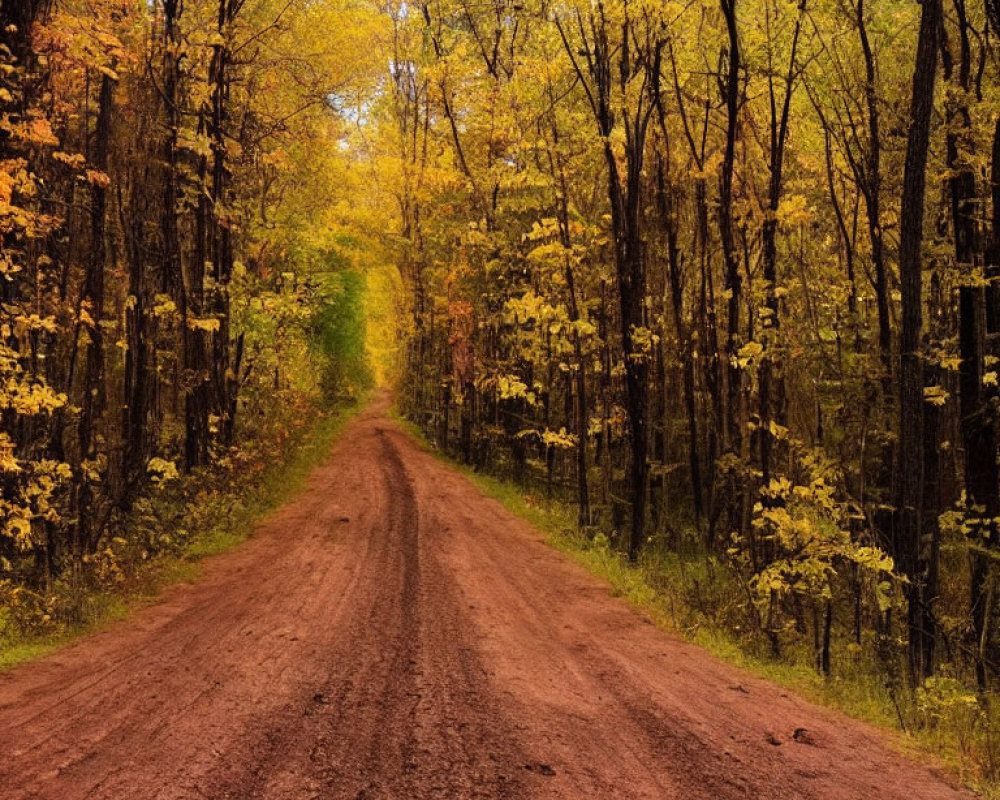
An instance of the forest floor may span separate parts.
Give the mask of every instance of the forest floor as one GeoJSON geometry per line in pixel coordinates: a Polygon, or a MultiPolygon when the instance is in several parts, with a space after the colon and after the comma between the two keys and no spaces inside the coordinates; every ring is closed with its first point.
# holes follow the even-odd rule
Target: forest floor
{"type": "Polygon", "coordinates": [[[250,541],[230,553],[210,558],[198,580],[166,590],[161,602],[51,655],[0,675],[0,798],[57,800],[231,798],[418,800],[425,798],[607,798],[705,799],[946,800],[971,797],[940,772],[897,753],[888,735],[757,679],[666,633],[610,594],[607,586],[543,542],[543,535],[480,493],[469,481],[425,452],[389,418],[384,396],[351,422],[301,495],[264,522],[250,541]]]}

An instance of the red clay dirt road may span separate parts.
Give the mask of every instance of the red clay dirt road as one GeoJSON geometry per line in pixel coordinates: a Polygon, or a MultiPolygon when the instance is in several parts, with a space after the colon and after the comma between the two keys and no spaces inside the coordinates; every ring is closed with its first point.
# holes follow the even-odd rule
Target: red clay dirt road
{"type": "Polygon", "coordinates": [[[164,800],[180,798],[383,799],[461,798],[674,799],[946,800],[971,797],[928,769],[888,750],[880,734],[831,711],[820,709],[729,666],[653,627],[609,594],[607,587],[542,543],[540,535],[419,448],[386,417],[383,399],[348,426],[326,465],[315,472],[306,492],[262,525],[252,540],[234,552],[211,559],[198,582],[169,589],[161,603],[53,655],[0,675],[0,799],[5,800],[164,800]]]}

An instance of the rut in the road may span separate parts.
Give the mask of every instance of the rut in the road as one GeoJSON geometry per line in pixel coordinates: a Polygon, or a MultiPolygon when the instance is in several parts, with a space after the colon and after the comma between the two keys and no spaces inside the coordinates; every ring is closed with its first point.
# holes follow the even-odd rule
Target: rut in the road
{"type": "Polygon", "coordinates": [[[891,752],[880,735],[835,713],[809,705],[657,630],[608,594],[607,588],[542,543],[538,534],[417,447],[376,406],[356,419],[303,495],[268,521],[246,546],[210,561],[198,583],[168,591],[162,603],[111,629],[0,677],[0,796],[4,800],[172,800],[200,798],[330,799],[517,798],[692,800],[798,800],[953,800],[966,796],[926,768],[891,752]],[[808,742],[792,737],[796,727],[809,730],[808,742]]]}
{"type": "MultiPolygon", "coordinates": [[[[517,797],[517,772],[511,769],[510,746],[495,708],[488,708],[480,684],[484,673],[470,646],[454,651],[459,640],[439,593],[425,591],[421,556],[419,514],[410,478],[396,448],[380,426],[371,429],[378,443],[378,492],[364,553],[365,569],[328,650],[320,655],[325,673],[315,692],[280,720],[266,721],[249,748],[248,773],[233,775],[207,788],[210,797],[307,797],[318,791],[332,797],[432,797],[449,788],[463,797],[517,797]],[[471,702],[460,720],[455,718],[452,697],[463,696],[471,702]]],[[[432,574],[427,580],[440,588],[441,576],[432,574]]]]}

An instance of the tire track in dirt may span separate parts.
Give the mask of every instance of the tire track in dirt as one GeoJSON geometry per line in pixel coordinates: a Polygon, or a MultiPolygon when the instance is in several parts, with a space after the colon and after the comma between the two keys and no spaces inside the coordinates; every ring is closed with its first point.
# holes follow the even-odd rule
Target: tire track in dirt
{"type": "Polygon", "coordinates": [[[425,453],[386,418],[384,397],[352,423],[302,496],[270,518],[242,548],[210,560],[198,582],[168,590],[161,603],[47,658],[0,676],[0,800],[179,800],[183,798],[266,798],[270,800],[468,798],[630,798],[955,800],[970,797],[928,768],[892,752],[882,734],[833,712],[817,708],[663,633],[608,595],[607,587],[543,544],[538,533],[425,453]],[[795,728],[807,729],[809,744],[792,738],[795,728]]]}
{"type": "MultiPolygon", "coordinates": [[[[324,679],[318,690],[279,722],[264,728],[243,763],[253,765],[249,775],[235,775],[210,787],[208,797],[317,797],[505,797],[508,771],[499,760],[483,763],[485,753],[510,750],[494,714],[477,725],[465,725],[465,734],[477,746],[469,748],[464,737],[451,736],[453,714],[449,701],[455,693],[473,689],[468,677],[477,670],[460,656],[454,666],[461,639],[439,635],[448,618],[438,605],[436,590],[425,585],[438,579],[424,574],[418,509],[406,469],[382,426],[371,429],[378,446],[379,524],[369,531],[371,542],[364,576],[354,591],[352,605],[338,624],[339,632],[328,652],[324,679]]],[[[477,700],[482,705],[487,695],[479,690],[477,700]]]]}
{"type": "MultiPolygon", "coordinates": [[[[393,736],[379,737],[379,730],[405,730],[406,726],[389,725],[392,716],[408,716],[407,707],[412,705],[416,641],[412,635],[419,614],[414,598],[420,580],[415,525],[408,524],[417,514],[413,495],[404,472],[385,455],[384,447],[373,478],[377,500],[376,524],[370,528],[365,570],[352,594],[351,603],[336,625],[337,633],[320,655],[324,666],[312,693],[276,720],[265,720],[260,730],[252,733],[248,756],[239,763],[250,768],[248,774],[236,774],[213,786],[209,796],[228,797],[311,796],[322,790],[336,787],[341,797],[363,797],[378,791],[379,776],[402,773],[408,742],[393,736]],[[347,736],[332,737],[330,731],[345,732],[347,736]]],[[[381,441],[380,428],[373,434],[381,441]]]]}

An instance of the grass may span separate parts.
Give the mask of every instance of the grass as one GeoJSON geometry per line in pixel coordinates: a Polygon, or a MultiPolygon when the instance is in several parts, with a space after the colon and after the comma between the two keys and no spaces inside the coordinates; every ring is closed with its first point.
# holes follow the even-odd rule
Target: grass
{"type": "Polygon", "coordinates": [[[117,594],[107,591],[96,593],[87,598],[88,611],[86,620],[61,630],[57,633],[31,636],[22,641],[16,641],[0,649],[0,672],[26,662],[41,658],[82,637],[98,631],[116,621],[127,618],[137,608],[147,605],[154,596],[153,591],[150,587],[144,593],[129,595],[117,594]]]}
{"type": "MultiPolygon", "coordinates": [[[[989,800],[1000,800],[999,782],[981,777],[976,760],[986,757],[970,748],[961,725],[941,726],[934,730],[901,731],[895,706],[885,683],[864,665],[843,668],[840,674],[826,680],[808,663],[777,660],[750,652],[732,632],[699,616],[695,610],[686,606],[681,587],[691,580],[691,570],[700,568],[698,562],[681,563],[666,553],[652,553],[633,566],[599,534],[592,539],[577,532],[575,510],[564,502],[541,500],[524,492],[524,488],[475,470],[449,457],[432,444],[417,426],[393,412],[396,422],[431,454],[465,476],[485,494],[501,503],[505,508],[546,534],[548,543],[594,575],[609,582],[611,595],[619,597],[662,628],[704,648],[717,658],[825,707],[833,708],[891,734],[888,741],[910,757],[938,760],[959,779],[989,800]]],[[[709,583],[712,576],[699,575],[709,583]]],[[[715,586],[716,591],[726,591],[726,587],[715,586]]]]}
{"type": "Polygon", "coordinates": [[[89,592],[79,599],[80,607],[78,618],[55,633],[28,636],[0,646],[0,671],[44,656],[82,637],[102,629],[116,621],[128,618],[135,611],[154,602],[168,585],[195,580],[201,573],[201,560],[228,551],[245,541],[252,535],[258,523],[303,491],[313,469],[325,459],[332,445],[347,423],[360,411],[364,404],[361,400],[354,406],[321,415],[301,432],[298,446],[292,448],[287,459],[270,464],[254,486],[236,487],[230,494],[232,512],[213,524],[194,533],[179,555],[160,556],[147,563],[122,587],[89,592]]]}

